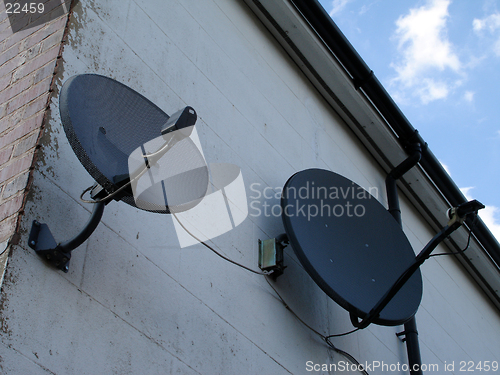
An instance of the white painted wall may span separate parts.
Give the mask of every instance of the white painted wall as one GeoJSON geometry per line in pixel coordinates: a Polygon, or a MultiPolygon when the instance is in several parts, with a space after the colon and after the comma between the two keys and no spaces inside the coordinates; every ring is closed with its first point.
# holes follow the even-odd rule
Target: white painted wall
{"type": "MultiPolygon", "coordinates": [[[[306,361],[323,364],[347,360],[334,353],[285,308],[264,279],[225,262],[200,245],[180,249],[171,217],[142,212],[122,203],[109,203],[96,233],[74,253],[68,275],[48,268],[26,244],[32,219],[47,223],[59,242],[77,233],[93,208],[78,201],[81,191],[94,182],[71,151],[60,124],[56,92],[23,224],[23,242],[13,249],[2,291],[0,363],[5,373],[56,374],[306,374],[306,361]]],[[[198,111],[198,132],[207,161],[232,163],[241,167],[250,202],[253,182],[279,189],[295,171],[313,167],[331,169],[367,188],[376,186],[384,203],[384,174],[350,131],[331,110],[241,0],[115,0],[99,1],[81,0],[73,14],[58,87],[71,75],[91,72],[106,75],[127,84],[170,113],[188,104],[198,111]]],[[[459,374],[459,361],[500,361],[500,315],[453,258],[432,258],[423,267],[424,297],[417,315],[423,363],[440,365],[455,361],[455,374],[459,374]]],[[[275,285],[292,309],[306,322],[326,335],[351,330],[348,314],[323,294],[301,267],[290,248],[286,248],[286,272],[275,285]]],[[[394,335],[403,328],[372,326],[365,330],[333,341],[336,345],[363,362],[406,363],[406,347],[394,335]]],[[[257,241],[283,233],[281,218],[249,216],[239,227],[213,240],[213,244],[229,257],[257,270],[257,241]]],[[[403,198],[402,203],[404,229],[416,252],[434,235],[403,198]]],[[[270,199],[267,204],[276,205],[279,199],[270,199]]]]}

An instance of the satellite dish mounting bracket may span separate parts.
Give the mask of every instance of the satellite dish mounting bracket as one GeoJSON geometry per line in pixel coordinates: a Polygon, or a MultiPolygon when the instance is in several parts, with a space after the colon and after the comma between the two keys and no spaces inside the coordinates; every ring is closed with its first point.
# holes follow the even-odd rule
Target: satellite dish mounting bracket
{"type": "Polygon", "coordinates": [[[415,272],[430,256],[433,250],[444,240],[463,224],[466,217],[470,215],[477,215],[478,210],[485,208],[484,205],[476,200],[472,200],[464,203],[454,208],[449,211],[449,223],[437,234],[433,237],[416,257],[414,261],[401,275],[392,286],[366,316],[360,322],[354,313],[350,312],[351,323],[357,328],[364,329],[376,319],[380,313],[415,272]]]}
{"type": "Polygon", "coordinates": [[[96,74],[79,74],[68,79],[61,88],[59,98],[59,108],[62,126],[70,145],[80,162],[97,183],[79,197],[84,202],[95,204],[91,217],[87,223],[75,237],[65,242],[57,243],[48,226],[35,220],[29,234],[28,244],[38,255],[63,272],[68,272],[72,251],[85,242],[96,229],[102,217],[105,205],[112,200],[121,201],[139,209],[163,214],[174,213],[168,204],[165,181],[169,180],[169,198],[176,211],[186,210],[197,204],[206,193],[209,185],[208,167],[201,151],[190,137],[197,119],[196,111],[189,105],[169,116],[149,100],[129,87],[111,78],[96,74]],[[147,192],[138,199],[134,191],[140,177],[157,165],[156,172],[160,169],[159,160],[184,139],[183,144],[173,150],[170,158],[163,159],[163,163],[178,163],[185,170],[177,170],[174,177],[166,173],[151,177],[142,186],[147,192]],[[131,161],[136,162],[131,156],[137,150],[140,166],[136,171],[131,167],[131,161]],[[152,147],[163,140],[163,145],[153,153],[146,153],[146,144],[152,147]],[[91,200],[84,200],[82,196],[90,190],[91,200]]]}
{"type": "Polygon", "coordinates": [[[29,246],[41,257],[60,270],[66,273],[69,271],[69,264],[71,257],[71,252],[87,240],[97,227],[102,217],[105,206],[107,202],[102,201],[95,204],[94,209],[90,218],[87,223],[80,232],[76,236],[69,240],[58,244],[55,240],[47,224],[41,223],[36,220],[33,221],[28,241],[29,246]]]}

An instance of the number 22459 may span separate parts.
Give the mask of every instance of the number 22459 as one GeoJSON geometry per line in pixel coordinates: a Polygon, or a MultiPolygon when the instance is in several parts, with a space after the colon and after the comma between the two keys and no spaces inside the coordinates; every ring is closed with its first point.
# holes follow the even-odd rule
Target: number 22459
{"type": "Polygon", "coordinates": [[[42,3],[27,3],[23,5],[22,7],[20,3],[5,3],[6,13],[10,14],[31,13],[43,13],[44,11],[44,4],[42,3]]]}

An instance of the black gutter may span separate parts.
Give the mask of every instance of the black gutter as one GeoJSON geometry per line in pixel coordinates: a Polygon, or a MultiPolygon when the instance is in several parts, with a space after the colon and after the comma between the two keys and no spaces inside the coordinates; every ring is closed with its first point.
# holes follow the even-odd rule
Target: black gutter
{"type": "MultiPolygon", "coordinates": [[[[328,14],[317,0],[290,0],[305,18],[318,35],[332,52],[352,78],[354,87],[363,91],[387,122],[395,133],[401,146],[407,151],[410,144],[419,143],[425,147],[426,143],[404,115],[371,70],[359,55],[328,14]]],[[[455,207],[467,201],[465,197],[434,155],[428,148],[424,147],[420,165],[448,201],[451,207],[455,207]]],[[[475,225],[474,234],[476,238],[495,263],[500,267],[500,244],[480,218],[475,225]]],[[[467,226],[471,227],[472,223],[467,221],[467,226]]]]}

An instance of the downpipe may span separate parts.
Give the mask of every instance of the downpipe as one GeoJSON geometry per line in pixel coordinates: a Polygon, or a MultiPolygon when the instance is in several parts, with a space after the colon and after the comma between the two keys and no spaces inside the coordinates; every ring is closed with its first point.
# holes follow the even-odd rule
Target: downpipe
{"type": "MultiPolygon", "coordinates": [[[[402,228],[401,212],[397,188],[397,180],[400,178],[420,161],[422,156],[422,149],[420,143],[416,143],[410,146],[410,156],[392,170],[386,178],[386,188],[388,203],[388,210],[402,228]]],[[[424,373],[421,370],[421,359],[416,320],[413,316],[409,321],[404,324],[404,333],[405,337],[403,340],[406,344],[410,374],[415,375],[420,375],[424,373]]]]}

